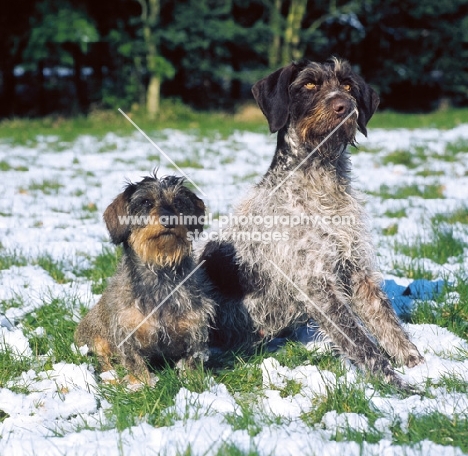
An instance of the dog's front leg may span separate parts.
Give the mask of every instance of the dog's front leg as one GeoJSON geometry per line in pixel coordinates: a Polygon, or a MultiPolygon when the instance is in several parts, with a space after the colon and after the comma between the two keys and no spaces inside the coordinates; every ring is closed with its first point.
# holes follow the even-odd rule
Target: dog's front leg
{"type": "Polygon", "coordinates": [[[130,384],[137,384],[142,383],[151,384],[151,377],[146,359],[139,353],[139,348],[132,344],[131,338],[119,348],[119,356],[121,363],[128,371],[126,378],[130,384]]]}
{"type": "Polygon", "coordinates": [[[382,290],[380,286],[381,279],[380,274],[375,274],[360,271],[353,274],[351,278],[352,294],[352,301],[355,309],[359,316],[376,338],[383,348],[398,364],[413,367],[425,361],[414,344],[410,341],[408,336],[402,327],[388,297],[382,290]]]}
{"type": "MultiPolygon", "coordinates": [[[[366,368],[374,373],[383,375],[387,381],[401,388],[407,387],[402,380],[397,376],[388,360],[366,333],[356,316],[352,311],[346,301],[345,297],[333,283],[323,283],[320,288],[322,292],[313,294],[314,300],[308,299],[308,311],[310,315],[318,324],[321,330],[329,337],[340,352],[362,368],[366,368]]],[[[317,291],[317,283],[313,288],[317,291]]]]}

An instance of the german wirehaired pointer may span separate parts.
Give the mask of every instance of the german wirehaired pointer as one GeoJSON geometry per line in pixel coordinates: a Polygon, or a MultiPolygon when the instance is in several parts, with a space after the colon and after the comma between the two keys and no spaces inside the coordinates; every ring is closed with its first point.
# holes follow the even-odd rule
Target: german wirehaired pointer
{"type": "Polygon", "coordinates": [[[251,91],[268,121],[271,133],[277,132],[277,147],[272,163],[263,178],[237,207],[235,215],[244,220],[242,226],[231,226],[224,230],[222,239],[208,242],[201,256],[212,296],[217,300],[216,329],[212,335],[212,343],[225,349],[252,348],[258,343],[281,335],[313,319],[331,340],[339,351],[361,367],[382,375],[391,383],[403,387],[403,382],[395,373],[389,360],[411,367],[425,361],[401,326],[388,298],[381,289],[382,276],[377,269],[372,242],[360,196],[351,186],[349,144],[354,145],[356,130],[367,134],[366,125],[378,106],[379,96],[351,68],[346,61],[334,59],[321,64],[305,60],[285,66],[256,83],[251,91]],[[259,223],[260,218],[273,220],[302,219],[304,222],[271,226],[259,223]],[[305,223],[303,214],[314,217],[316,224],[305,223]],[[272,229],[280,232],[276,235],[263,236],[272,229]],[[330,223],[348,219],[351,223],[330,223]],[[246,232],[253,235],[246,241],[246,232]],[[379,346],[389,355],[384,355],[379,346]]]}

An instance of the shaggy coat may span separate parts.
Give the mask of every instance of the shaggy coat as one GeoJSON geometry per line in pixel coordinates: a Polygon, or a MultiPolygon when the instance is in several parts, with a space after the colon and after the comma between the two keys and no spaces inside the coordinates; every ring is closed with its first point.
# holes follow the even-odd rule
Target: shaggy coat
{"type": "Polygon", "coordinates": [[[208,242],[201,256],[210,292],[217,303],[215,330],[211,334],[213,343],[225,349],[251,349],[260,342],[282,335],[313,319],[338,350],[359,366],[384,375],[391,383],[403,385],[378,344],[395,363],[413,366],[424,360],[400,325],[389,300],[381,289],[382,277],[377,268],[374,251],[361,196],[351,186],[349,144],[354,144],[356,131],[366,134],[366,125],[379,103],[378,95],[343,61],[334,59],[323,64],[305,61],[288,65],[256,83],[251,91],[267,119],[271,132],[278,132],[276,152],[268,171],[237,207],[235,213],[243,223],[223,230],[223,240],[208,242]],[[262,225],[258,216],[265,220],[290,220],[290,224],[262,225]]]}
{"type": "Polygon", "coordinates": [[[208,329],[213,312],[213,303],[201,292],[200,273],[191,255],[192,245],[187,234],[203,230],[203,225],[196,221],[205,213],[204,202],[183,185],[183,180],[172,176],[160,179],[150,175],[135,185],[130,183],[105,211],[104,218],[113,243],[123,245],[123,255],[116,273],[99,301],[81,321],[75,335],[75,341],[80,346],[86,344],[98,357],[103,369],[111,369],[113,360],[122,363],[136,380],[150,381],[148,366],[168,361],[176,362],[180,360],[191,363],[195,359],[205,360],[207,353],[208,329]],[[194,223],[181,224],[176,223],[180,214],[189,217],[194,223]]]}

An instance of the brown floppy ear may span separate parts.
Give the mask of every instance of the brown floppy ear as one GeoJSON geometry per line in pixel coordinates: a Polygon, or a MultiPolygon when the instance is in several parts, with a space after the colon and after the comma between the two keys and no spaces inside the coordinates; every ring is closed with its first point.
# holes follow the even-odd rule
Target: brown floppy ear
{"type": "Polygon", "coordinates": [[[129,215],[128,209],[128,205],[130,197],[136,189],[136,184],[129,184],[124,191],[118,195],[105,211],[103,217],[110,235],[112,243],[117,245],[127,240],[130,234],[131,225],[129,220],[125,218],[129,215]]]}
{"type": "Polygon", "coordinates": [[[370,119],[377,109],[380,101],[379,97],[375,91],[366,83],[364,81],[361,77],[357,77],[358,82],[360,91],[360,94],[357,100],[359,114],[357,122],[359,131],[367,137],[367,130],[366,126],[370,119]]]}
{"type": "Polygon", "coordinates": [[[289,87],[299,71],[299,67],[296,63],[292,63],[276,71],[254,84],[252,88],[252,93],[257,103],[268,121],[271,133],[275,133],[287,124],[289,116],[289,106],[290,102],[289,87]]]}

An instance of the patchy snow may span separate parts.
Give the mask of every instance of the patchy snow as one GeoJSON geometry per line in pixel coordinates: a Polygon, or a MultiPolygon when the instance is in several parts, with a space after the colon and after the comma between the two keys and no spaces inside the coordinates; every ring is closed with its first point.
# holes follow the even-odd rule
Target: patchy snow
{"type": "MultiPolygon", "coordinates": [[[[300,454],[353,455],[457,456],[463,454],[459,448],[439,445],[427,440],[411,446],[392,444],[391,427],[397,423],[404,429],[411,415],[422,416],[435,412],[448,416],[468,416],[468,395],[438,386],[431,387],[431,397],[380,395],[369,385],[362,384],[362,378],[349,363],[344,362],[345,375],[341,377],[312,365],[304,365],[291,369],[270,357],[261,363],[262,388],[251,407],[261,429],[252,434],[231,424],[233,417],[243,417],[239,397],[230,393],[226,386],[211,379],[202,393],[180,389],[167,413],[174,417],[174,425],[156,428],[144,422],[118,433],[106,411],[110,406],[99,394],[99,382],[114,381],[115,373],[109,372],[96,376],[89,364],[75,365],[58,361],[46,370],[41,363],[0,387],[0,454],[28,455],[37,454],[57,455],[182,454],[189,448],[192,455],[218,454],[223,445],[235,445],[243,454],[251,451],[260,455],[296,455],[300,454]],[[314,410],[314,404],[343,382],[362,385],[371,406],[381,415],[372,425],[364,414],[328,411],[315,426],[306,425],[301,416],[314,410]],[[349,431],[378,433],[381,437],[377,443],[338,441],[335,436],[349,431]],[[298,392],[289,396],[284,393],[292,382],[298,392]]],[[[86,268],[108,243],[108,235],[102,220],[102,213],[128,180],[138,180],[158,167],[160,175],[173,174],[173,169],[140,134],[124,137],[110,133],[101,139],[83,135],[72,143],[59,143],[58,151],[53,137],[38,137],[35,148],[0,143],[0,160],[10,164],[10,169],[2,172],[0,208],[1,254],[11,252],[27,261],[0,271],[0,352],[8,351],[15,357],[35,358],[28,337],[21,325],[23,317],[56,297],[66,297],[72,306],[94,304],[99,297],[92,294],[89,281],[74,272],[86,268]],[[59,285],[37,262],[37,258],[48,256],[62,264],[69,282],[59,285]]],[[[356,185],[364,191],[377,191],[384,185],[391,189],[405,185],[439,185],[444,197],[432,200],[414,197],[384,200],[369,195],[366,202],[379,251],[379,260],[386,277],[406,287],[412,280],[396,276],[392,265],[409,259],[382,243],[380,231],[397,221],[399,241],[426,236],[427,219],[432,215],[451,212],[464,206],[468,192],[468,167],[466,160],[446,161],[444,157],[447,144],[468,140],[468,124],[449,130],[369,130],[369,138],[359,137],[363,150],[352,151],[356,185]],[[427,150],[428,157],[412,169],[396,164],[383,165],[382,157],[392,151],[418,149],[427,150]],[[392,220],[385,212],[406,209],[406,217],[392,220]],[[444,174],[423,177],[417,173],[422,170],[438,171],[444,174]]],[[[268,167],[274,150],[275,136],[239,132],[226,139],[208,139],[172,130],[166,130],[150,135],[175,162],[189,163],[182,168],[205,193],[203,197],[211,213],[226,213],[268,167]]],[[[429,378],[435,385],[448,376],[468,383],[468,343],[440,326],[426,324],[405,326],[425,358],[425,364],[400,370],[402,377],[416,387],[425,385],[429,378]]],[[[446,280],[468,269],[468,258],[452,259],[442,266],[425,258],[423,268],[446,280]]],[[[465,227],[455,225],[454,236],[467,242],[468,236],[465,227]]],[[[314,337],[303,334],[300,338],[312,350],[318,345],[314,337]]],[[[452,293],[448,298],[455,305],[459,297],[452,293]]],[[[34,334],[44,334],[40,327],[34,334]]]]}

